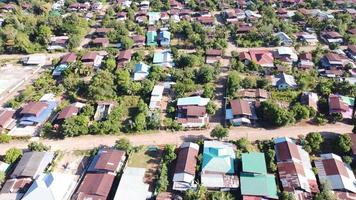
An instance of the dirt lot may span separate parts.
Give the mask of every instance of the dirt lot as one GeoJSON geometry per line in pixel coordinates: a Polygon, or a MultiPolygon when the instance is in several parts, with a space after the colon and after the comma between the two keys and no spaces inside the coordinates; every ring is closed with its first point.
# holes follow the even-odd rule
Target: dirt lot
{"type": "Polygon", "coordinates": [[[145,146],[144,148],[132,154],[129,159],[128,164],[127,166],[132,167],[136,167],[145,168],[146,170],[145,179],[145,183],[149,184],[150,186],[150,191],[153,191],[155,184],[156,179],[157,181],[157,176],[159,168],[161,153],[162,155],[162,151],[161,149],[153,150],[148,150],[145,146]]]}
{"type": "Polygon", "coordinates": [[[64,151],[66,152],[62,152],[61,158],[59,160],[55,168],[54,169],[55,172],[64,173],[78,176],[79,177],[83,172],[85,168],[85,167],[88,163],[88,156],[78,153],[75,151],[64,151]]]}

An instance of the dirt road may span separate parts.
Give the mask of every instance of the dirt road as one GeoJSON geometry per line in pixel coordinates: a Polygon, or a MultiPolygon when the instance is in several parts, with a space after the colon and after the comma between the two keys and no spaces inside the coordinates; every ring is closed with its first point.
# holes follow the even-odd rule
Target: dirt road
{"type": "MultiPolygon", "coordinates": [[[[124,137],[128,138],[134,145],[155,145],[174,144],[178,145],[185,141],[192,141],[201,138],[210,138],[209,134],[211,130],[204,130],[200,131],[184,131],[172,133],[172,132],[161,131],[151,134],[134,135],[104,136],[96,136],[90,135],[72,138],[67,138],[63,140],[47,140],[40,139],[40,141],[47,145],[51,146],[53,150],[75,150],[79,149],[82,150],[89,149],[103,145],[113,145],[117,139],[124,137]]],[[[335,124],[329,124],[322,126],[316,126],[307,124],[291,126],[272,130],[270,129],[257,128],[239,127],[230,129],[229,140],[235,140],[245,136],[251,141],[268,139],[280,136],[286,136],[295,138],[299,135],[305,135],[310,132],[320,132],[327,137],[331,137],[341,133],[350,133],[353,127],[353,126],[340,123],[335,124]]],[[[0,154],[4,154],[6,150],[12,147],[22,148],[26,148],[28,143],[23,141],[14,141],[8,144],[0,144],[0,154]]]]}

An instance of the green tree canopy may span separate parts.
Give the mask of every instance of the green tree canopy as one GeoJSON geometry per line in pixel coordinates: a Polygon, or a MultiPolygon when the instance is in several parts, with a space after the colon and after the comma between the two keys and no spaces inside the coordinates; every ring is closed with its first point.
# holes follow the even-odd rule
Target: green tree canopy
{"type": "Polygon", "coordinates": [[[9,164],[12,164],[13,163],[22,156],[22,151],[19,149],[14,147],[9,149],[8,149],[5,154],[3,159],[5,160],[3,161],[9,164]]]}
{"type": "Polygon", "coordinates": [[[218,125],[211,131],[210,135],[211,137],[216,138],[219,140],[221,140],[223,138],[228,137],[229,133],[229,130],[228,129],[221,126],[222,125],[218,125]]]}

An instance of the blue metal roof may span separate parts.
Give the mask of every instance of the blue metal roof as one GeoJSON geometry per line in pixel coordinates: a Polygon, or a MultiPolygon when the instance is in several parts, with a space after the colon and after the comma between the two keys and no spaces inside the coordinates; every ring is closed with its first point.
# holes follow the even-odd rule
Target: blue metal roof
{"type": "Polygon", "coordinates": [[[46,102],[48,103],[48,107],[41,112],[39,116],[26,116],[21,118],[20,120],[20,124],[25,125],[30,125],[34,123],[42,123],[46,121],[49,118],[53,111],[57,106],[57,102],[51,101],[53,102],[46,102]]]}

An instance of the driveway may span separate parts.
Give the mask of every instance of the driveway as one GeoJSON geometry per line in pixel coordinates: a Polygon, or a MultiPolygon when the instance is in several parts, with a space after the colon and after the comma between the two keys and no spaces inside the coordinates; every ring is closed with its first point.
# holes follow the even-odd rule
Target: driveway
{"type": "MultiPolygon", "coordinates": [[[[112,146],[117,139],[125,137],[129,139],[133,145],[159,145],[172,144],[179,145],[185,141],[193,141],[201,138],[204,139],[210,139],[209,133],[213,127],[208,130],[172,132],[162,131],[157,131],[157,133],[147,134],[125,135],[121,134],[116,136],[110,135],[89,135],[61,140],[39,139],[46,145],[50,145],[53,150],[84,150],[104,145],[112,146]]],[[[300,135],[305,135],[311,132],[320,132],[327,137],[332,137],[344,133],[351,133],[353,126],[340,123],[335,124],[329,124],[322,126],[316,126],[308,124],[302,124],[291,126],[275,129],[240,127],[230,129],[228,140],[236,140],[240,138],[245,137],[251,141],[269,139],[284,136],[296,138],[300,135]]],[[[27,147],[28,142],[22,141],[14,141],[8,144],[0,144],[0,154],[4,154],[6,150],[12,147],[21,148],[23,149],[27,147]]]]}

